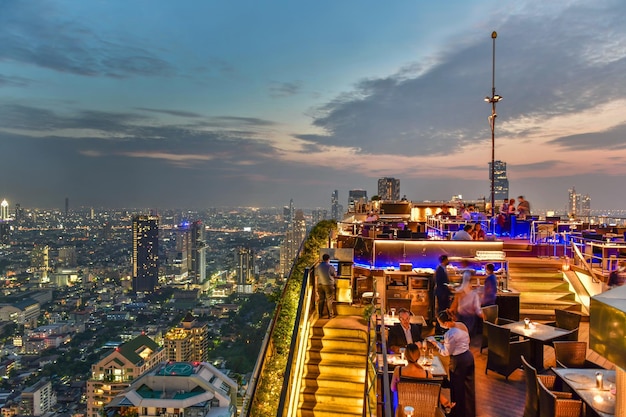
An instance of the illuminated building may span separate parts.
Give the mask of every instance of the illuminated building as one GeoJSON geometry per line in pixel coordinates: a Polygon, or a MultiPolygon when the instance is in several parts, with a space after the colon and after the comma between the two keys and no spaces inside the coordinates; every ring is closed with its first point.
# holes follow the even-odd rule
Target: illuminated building
{"type": "Polygon", "coordinates": [[[166,360],[166,351],[149,337],[142,335],[117,347],[109,354],[91,367],[91,377],[87,382],[87,417],[101,417],[102,409],[118,394],[130,386],[131,382],[160,363],[166,360]]]}
{"type": "MultiPolygon", "coordinates": [[[[507,175],[507,171],[506,162],[495,160],[494,163],[494,196],[496,203],[497,208],[502,201],[502,200],[509,199],[509,183],[507,175]]],[[[488,176],[491,183],[491,162],[489,162],[489,172],[488,176]]]]}
{"type": "Polygon", "coordinates": [[[184,231],[177,244],[177,249],[181,254],[180,265],[181,273],[187,276],[191,283],[196,284],[200,284],[206,280],[206,247],[203,223],[199,220],[191,223],[187,222],[183,222],[180,227],[184,231]]]}
{"type": "Polygon", "coordinates": [[[291,266],[296,258],[297,257],[300,246],[306,235],[306,223],[302,210],[297,210],[295,214],[295,218],[293,223],[290,228],[286,231],[284,240],[280,246],[280,270],[281,276],[285,277],[288,276],[291,266]]]}
{"type": "Polygon", "coordinates": [[[249,248],[240,247],[235,250],[235,259],[237,270],[237,292],[241,294],[249,294],[253,292],[254,274],[254,252],[249,248]]]}
{"type": "Polygon", "coordinates": [[[166,362],[134,381],[128,389],[113,399],[105,409],[105,415],[136,415],[142,417],[194,417],[215,416],[232,417],[236,415],[237,383],[221,372],[211,364],[200,362],[166,362]]]}
{"type": "Polygon", "coordinates": [[[9,204],[5,198],[0,204],[0,220],[4,221],[9,220],[10,216],[9,215],[9,204]]]}
{"type": "Polygon", "coordinates": [[[20,414],[25,415],[40,416],[52,411],[52,407],[56,404],[56,396],[52,388],[51,382],[46,379],[43,379],[22,391],[20,406],[20,414]]]}
{"type": "Polygon", "coordinates": [[[349,193],[348,210],[353,213],[358,205],[367,203],[367,190],[350,190],[349,193]]]}
{"type": "Polygon", "coordinates": [[[158,280],[158,216],[148,215],[138,215],[133,217],[132,224],[133,242],[132,265],[132,288],[134,292],[153,292],[158,280]]]}
{"type": "Polygon", "coordinates": [[[386,177],[378,179],[378,195],[381,200],[391,201],[395,201],[400,200],[400,179],[386,177]]]}
{"type": "Polygon", "coordinates": [[[325,209],[314,209],[312,212],[312,224],[314,225],[323,220],[326,220],[328,217],[328,211],[325,209]]]}
{"type": "Polygon", "coordinates": [[[331,218],[334,220],[338,220],[342,218],[343,214],[343,208],[339,202],[339,194],[338,190],[334,190],[331,197],[331,218]]]}
{"type": "Polygon", "coordinates": [[[164,343],[166,350],[167,360],[181,362],[193,361],[206,361],[208,357],[208,327],[206,323],[198,321],[191,313],[187,313],[180,325],[169,330],[164,337],[164,343]]]}

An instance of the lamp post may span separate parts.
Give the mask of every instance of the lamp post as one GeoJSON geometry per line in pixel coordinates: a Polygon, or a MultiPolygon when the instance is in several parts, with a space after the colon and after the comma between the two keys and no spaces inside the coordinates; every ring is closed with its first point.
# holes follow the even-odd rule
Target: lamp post
{"type": "Polygon", "coordinates": [[[488,119],[490,123],[491,133],[491,167],[490,171],[491,195],[491,220],[494,233],[495,231],[495,174],[495,121],[497,116],[496,111],[496,103],[502,100],[502,96],[496,95],[495,82],[495,43],[497,36],[497,32],[493,30],[491,37],[493,42],[492,65],[492,92],[491,96],[486,96],[484,100],[488,103],[491,103],[492,111],[488,119]]]}

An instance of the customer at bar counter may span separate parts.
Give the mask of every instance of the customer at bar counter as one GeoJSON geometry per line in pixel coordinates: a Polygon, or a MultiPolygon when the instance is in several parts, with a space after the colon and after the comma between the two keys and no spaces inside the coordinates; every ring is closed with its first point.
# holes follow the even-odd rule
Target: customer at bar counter
{"type": "Polygon", "coordinates": [[[449,279],[446,267],[449,263],[447,255],[442,255],[438,258],[440,263],[436,269],[435,274],[435,291],[434,291],[437,303],[437,313],[448,309],[450,305],[450,300],[451,292],[448,286],[449,283],[449,279]]]}
{"type": "Polygon", "coordinates": [[[324,312],[326,309],[328,313],[328,318],[334,318],[334,313],[333,308],[335,293],[335,280],[337,276],[335,269],[330,263],[330,254],[323,254],[322,261],[315,269],[315,276],[317,277],[318,305],[319,318],[323,318],[324,312]]]}
{"type": "Polygon", "coordinates": [[[398,315],[399,323],[390,328],[388,334],[388,346],[390,351],[396,353],[400,352],[400,349],[411,345],[415,345],[420,349],[422,338],[421,334],[422,326],[418,324],[410,323],[410,311],[404,308],[399,308],[398,315]]]}
{"type": "Polygon", "coordinates": [[[518,219],[522,220],[526,220],[527,218],[531,216],[530,204],[522,195],[518,196],[518,200],[519,202],[517,208],[517,213],[518,219]]]}
{"type": "Polygon", "coordinates": [[[461,241],[473,240],[470,232],[471,232],[473,228],[473,224],[466,224],[463,228],[459,230],[453,235],[452,240],[461,241]]]}
{"type": "Polygon", "coordinates": [[[484,282],[484,286],[481,303],[481,306],[485,306],[492,305],[496,304],[497,288],[497,278],[495,274],[495,268],[494,264],[490,263],[485,266],[485,270],[487,275],[484,282]]]}
{"type": "Polygon", "coordinates": [[[482,226],[480,222],[476,223],[475,223],[471,232],[472,241],[473,240],[485,240],[486,236],[485,232],[482,228],[482,226]]]}
{"type": "MultiPolygon", "coordinates": [[[[397,386],[398,382],[403,381],[431,379],[432,375],[418,363],[420,356],[420,351],[418,346],[414,345],[409,345],[406,349],[405,356],[407,361],[407,365],[401,367],[397,366],[394,370],[390,386],[391,390],[394,394],[394,407],[396,410],[398,405],[397,394],[397,386]]],[[[440,394],[440,402],[443,407],[450,408],[454,407],[456,405],[450,402],[443,394],[440,394]]]]}
{"type": "Polygon", "coordinates": [[[456,404],[449,415],[456,417],[476,417],[475,386],[475,367],[474,358],[469,349],[470,341],[470,337],[466,326],[460,322],[456,322],[451,314],[447,311],[443,311],[438,314],[437,319],[441,327],[449,329],[444,335],[444,342],[440,343],[432,336],[426,339],[438,348],[441,356],[450,356],[449,374],[450,372],[450,383],[451,401],[456,404]]]}

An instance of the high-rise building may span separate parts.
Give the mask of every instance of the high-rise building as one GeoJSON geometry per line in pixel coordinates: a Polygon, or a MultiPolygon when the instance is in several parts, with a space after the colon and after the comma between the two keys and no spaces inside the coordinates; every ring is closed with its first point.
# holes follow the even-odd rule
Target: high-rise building
{"type": "Polygon", "coordinates": [[[65,216],[66,218],[69,214],[69,199],[67,196],[65,199],[65,216]]]}
{"type": "Polygon", "coordinates": [[[206,278],[206,247],[204,233],[204,227],[201,221],[198,220],[192,223],[189,230],[190,236],[190,254],[189,275],[192,283],[196,284],[200,284],[204,282],[206,278]]]}
{"type": "Polygon", "coordinates": [[[209,363],[187,362],[178,362],[172,363],[166,362],[134,381],[128,389],[121,393],[102,410],[104,415],[113,415],[151,417],[168,417],[233,416],[237,414],[236,409],[238,387],[236,382],[209,363]]]}
{"type": "Polygon", "coordinates": [[[339,194],[338,190],[334,190],[331,197],[331,219],[336,220],[340,220],[343,216],[343,208],[341,204],[339,202],[339,194]]]}
{"type": "Polygon", "coordinates": [[[9,204],[5,198],[0,204],[0,221],[5,221],[10,219],[9,210],[9,204]]]}
{"type": "Polygon", "coordinates": [[[290,199],[290,201],[289,206],[284,206],[283,209],[283,218],[284,222],[288,225],[290,225],[293,223],[295,214],[295,210],[294,206],[293,199],[290,199]]]}
{"type": "Polygon", "coordinates": [[[328,211],[325,209],[314,209],[312,212],[312,225],[314,225],[320,222],[320,221],[328,219],[328,211]]]}
{"type": "Polygon", "coordinates": [[[143,374],[166,360],[166,350],[147,336],[141,335],[121,345],[108,355],[91,366],[91,377],[87,382],[87,410],[86,417],[101,417],[103,408],[117,395],[143,374]]]}
{"type": "MultiPolygon", "coordinates": [[[[494,163],[494,198],[496,203],[496,207],[499,207],[499,203],[506,199],[507,201],[509,198],[509,183],[507,175],[507,171],[506,162],[495,160],[494,163]]],[[[492,172],[491,161],[488,164],[489,171],[488,176],[490,183],[491,188],[491,170],[492,172]]]]}
{"type": "Polygon", "coordinates": [[[575,187],[568,190],[568,201],[567,214],[572,217],[576,218],[580,214],[581,208],[581,195],[576,192],[575,187]]]}
{"type": "Polygon", "coordinates": [[[132,221],[133,244],[132,263],[132,289],[136,292],[153,292],[158,281],[158,216],[150,215],[135,215],[132,221]]]}
{"type": "Polygon", "coordinates": [[[363,204],[367,203],[367,190],[350,190],[349,192],[348,211],[353,212],[355,211],[355,207],[359,204],[363,204]]]}
{"type": "Polygon", "coordinates": [[[249,248],[240,247],[235,250],[235,259],[237,270],[237,292],[241,294],[250,294],[253,292],[254,274],[254,252],[249,248]]]}
{"type": "Polygon", "coordinates": [[[297,210],[295,214],[295,218],[293,223],[290,228],[286,231],[284,239],[280,247],[280,268],[281,276],[286,277],[288,276],[291,267],[296,257],[297,257],[300,246],[306,236],[306,222],[302,210],[297,210]]]}
{"type": "Polygon", "coordinates": [[[581,215],[587,223],[588,222],[589,222],[591,215],[591,199],[589,195],[586,194],[581,197],[581,215]]]}
{"type": "Polygon", "coordinates": [[[169,330],[164,337],[164,345],[166,349],[167,359],[171,361],[184,362],[196,361],[201,362],[208,360],[208,323],[200,322],[191,313],[187,313],[180,325],[169,330]]]}
{"type": "Polygon", "coordinates": [[[400,180],[396,178],[387,177],[378,179],[378,195],[382,201],[396,201],[400,200],[400,180]]]}
{"type": "Polygon", "coordinates": [[[20,406],[20,414],[25,415],[40,416],[52,411],[53,406],[56,405],[57,399],[50,381],[46,379],[43,379],[22,391],[20,406]]]}

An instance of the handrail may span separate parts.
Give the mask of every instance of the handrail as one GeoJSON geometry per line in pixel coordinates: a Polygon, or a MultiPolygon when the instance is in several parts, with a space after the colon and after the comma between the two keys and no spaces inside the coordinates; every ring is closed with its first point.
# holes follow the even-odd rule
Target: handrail
{"type": "Polygon", "coordinates": [[[386,351],[387,353],[387,345],[386,347],[387,339],[387,330],[384,324],[384,312],[381,311],[381,324],[380,328],[381,336],[381,348],[383,365],[382,370],[383,396],[384,405],[383,413],[385,417],[393,417],[391,406],[392,400],[388,375],[388,365],[386,351]]]}
{"type": "Polygon", "coordinates": [[[575,257],[579,259],[584,267],[591,277],[593,283],[597,283],[601,281],[597,279],[597,278],[595,273],[584,257],[577,244],[574,240],[571,240],[572,253],[576,256],[575,257]]]}
{"type": "Polygon", "coordinates": [[[297,311],[291,338],[290,348],[287,360],[287,364],[283,378],[283,383],[278,408],[277,417],[283,416],[286,410],[286,415],[295,415],[293,407],[297,406],[297,402],[295,397],[299,391],[296,386],[300,383],[299,372],[294,372],[292,377],[292,369],[294,365],[294,358],[297,354],[299,357],[295,364],[297,366],[296,371],[300,371],[303,360],[303,352],[306,348],[305,344],[308,340],[304,338],[306,332],[302,331],[309,321],[312,291],[309,291],[311,287],[309,283],[311,267],[305,269],[301,287],[297,311]],[[285,410],[286,406],[290,409],[285,410]],[[286,400],[289,396],[289,401],[286,400]]]}

